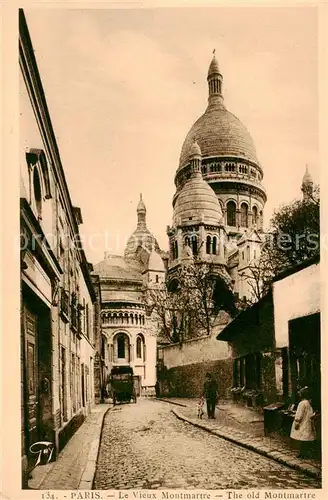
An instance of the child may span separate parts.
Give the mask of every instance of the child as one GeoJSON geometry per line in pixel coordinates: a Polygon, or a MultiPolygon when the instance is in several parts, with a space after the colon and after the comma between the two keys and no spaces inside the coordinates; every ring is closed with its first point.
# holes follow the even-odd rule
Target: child
{"type": "Polygon", "coordinates": [[[204,413],[203,409],[204,403],[204,398],[205,397],[201,396],[197,404],[197,418],[203,419],[202,418],[202,417],[204,413]]]}
{"type": "Polygon", "coordinates": [[[311,403],[309,399],[308,387],[303,387],[299,392],[301,400],[298,405],[296,413],[292,427],[290,436],[293,440],[298,441],[299,449],[299,458],[306,458],[311,457],[312,450],[316,437],[313,419],[315,416],[311,403]]]}

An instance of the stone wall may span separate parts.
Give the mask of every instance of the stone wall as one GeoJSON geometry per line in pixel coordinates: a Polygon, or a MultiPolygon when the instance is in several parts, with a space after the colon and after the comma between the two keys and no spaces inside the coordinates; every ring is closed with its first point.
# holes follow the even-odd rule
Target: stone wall
{"type": "Polygon", "coordinates": [[[219,383],[220,397],[225,398],[230,396],[229,390],[232,386],[233,377],[232,374],[232,364],[231,349],[227,342],[220,342],[215,338],[225,325],[221,324],[214,327],[211,335],[187,341],[181,344],[174,344],[161,347],[159,353],[160,360],[158,377],[161,392],[167,395],[178,397],[198,397],[202,390],[206,372],[212,372],[219,383]]]}
{"type": "Polygon", "coordinates": [[[231,350],[226,342],[220,342],[216,339],[216,335],[222,330],[222,327],[218,328],[214,328],[212,333],[210,336],[206,336],[191,340],[186,341],[181,344],[178,343],[169,345],[161,348],[162,358],[163,362],[167,369],[197,363],[228,359],[231,355],[231,350]]]}
{"type": "Polygon", "coordinates": [[[232,386],[232,359],[224,359],[226,360],[205,361],[177,367],[167,370],[165,380],[160,382],[160,388],[163,395],[178,397],[198,397],[202,391],[206,373],[209,372],[213,374],[219,385],[219,397],[222,399],[230,398],[230,389],[232,386]]]}

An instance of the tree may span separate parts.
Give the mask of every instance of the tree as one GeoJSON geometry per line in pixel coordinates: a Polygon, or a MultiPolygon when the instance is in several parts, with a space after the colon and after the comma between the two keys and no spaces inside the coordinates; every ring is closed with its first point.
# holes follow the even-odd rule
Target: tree
{"type": "Polygon", "coordinates": [[[258,301],[261,297],[267,293],[274,277],[285,269],[289,268],[319,254],[320,248],[320,198],[319,187],[315,186],[311,195],[302,200],[298,200],[286,205],[282,206],[275,211],[270,221],[269,232],[264,236],[264,240],[261,248],[261,255],[259,259],[251,263],[243,274],[244,279],[246,280],[252,291],[252,301],[258,301]]]}
{"type": "Polygon", "coordinates": [[[234,297],[229,283],[229,279],[221,269],[217,269],[214,265],[200,262],[196,258],[181,266],[171,279],[167,281],[165,289],[159,290],[147,290],[146,295],[146,302],[157,318],[158,323],[161,331],[170,342],[182,341],[206,334],[210,334],[213,323],[219,311],[224,310],[233,315],[235,311],[234,297]]]}

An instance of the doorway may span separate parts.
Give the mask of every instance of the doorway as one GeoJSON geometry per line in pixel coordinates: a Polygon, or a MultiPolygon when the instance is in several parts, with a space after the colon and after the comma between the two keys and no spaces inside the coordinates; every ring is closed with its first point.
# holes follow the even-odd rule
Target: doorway
{"type": "Polygon", "coordinates": [[[52,404],[52,351],[51,318],[50,309],[23,283],[22,292],[22,338],[21,351],[22,365],[22,384],[24,411],[24,429],[25,453],[29,458],[29,449],[32,444],[41,440],[54,442],[54,430],[52,404]]]}
{"type": "Polygon", "coordinates": [[[321,372],[320,363],[321,359],[320,334],[320,313],[310,315],[289,321],[289,343],[291,386],[293,402],[297,402],[297,393],[299,388],[305,385],[309,386],[313,404],[315,408],[320,409],[321,403],[321,372]]]}

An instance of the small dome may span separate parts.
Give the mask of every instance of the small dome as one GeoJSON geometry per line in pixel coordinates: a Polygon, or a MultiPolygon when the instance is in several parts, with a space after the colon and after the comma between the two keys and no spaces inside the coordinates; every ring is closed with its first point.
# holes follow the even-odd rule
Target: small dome
{"type": "Polygon", "coordinates": [[[149,271],[165,271],[165,269],[163,261],[159,253],[157,252],[153,249],[151,253],[150,254],[148,263],[147,267],[149,271]]]}
{"type": "Polygon", "coordinates": [[[312,177],[311,176],[308,170],[308,168],[306,165],[306,170],[304,176],[303,175],[302,185],[312,185],[313,183],[312,177]]]}
{"type": "Polygon", "coordinates": [[[173,224],[178,225],[188,222],[204,222],[209,224],[220,225],[222,222],[222,212],[220,204],[213,190],[202,177],[201,172],[186,182],[179,194],[175,203],[173,217],[173,224]]]}
{"type": "Polygon", "coordinates": [[[215,75],[220,74],[220,72],[218,62],[214,54],[213,57],[209,67],[208,74],[208,78],[215,74],[215,75]]]}
{"type": "Polygon", "coordinates": [[[195,138],[194,141],[191,147],[190,152],[190,158],[199,157],[201,157],[201,150],[199,145],[195,138]]]}

